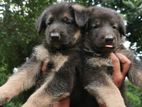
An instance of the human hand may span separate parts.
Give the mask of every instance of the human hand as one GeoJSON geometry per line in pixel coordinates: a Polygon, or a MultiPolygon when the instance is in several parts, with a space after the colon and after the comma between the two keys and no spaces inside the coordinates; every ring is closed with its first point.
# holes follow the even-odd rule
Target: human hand
{"type": "MultiPolygon", "coordinates": [[[[129,70],[129,68],[131,64],[131,62],[127,57],[120,53],[114,53],[116,54],[112,53],[110,55],[111,61],[112,59],[113,71],[112,78],[114,82],[117,87],[121,87],[122,83],[124,82],[125,78],[126,75],[129,70]]],[[[105,104],[101,104],[98,106],[102,107],[106,107],[106,105],[105,104]]]]}
{"type": "Polygon", "coordinates": [[[120,53],[114,53],[116,54],[112,53],[111,52],[110,57],[112,61],[113,67],[113,71],[112,78],[117,87],[121,87],[122,84],[125,79],[125,77],[127,73],[129,70],[129,68],[131,64],[131,62],[127,57],[120,53]]]}
{"type": "Polygon", "coordinates": [[[60,101],[53,104],[53,107],[69,107],[70,105],[70,101],[69,97],[66,98],[60,101]]]}

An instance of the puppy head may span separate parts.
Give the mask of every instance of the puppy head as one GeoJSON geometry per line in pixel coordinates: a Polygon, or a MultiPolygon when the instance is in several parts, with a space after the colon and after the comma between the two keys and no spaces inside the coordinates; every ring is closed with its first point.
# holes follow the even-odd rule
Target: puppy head
{"type": "MultiPolygon", "coordinates": [[[[79,5],[75,4],[63,3],[59,3],[61,4],[52,5],[45,9],[41,15],[38,20],[37,29],[39,33],[42,32],[46,33],[45,34],[45,43],[49,46],[55,49],[58,49],[66,47],[71,47],[75,45],[79,40],[81,35],[80,31],[80,27],[84,26],[84,25],[87,21],[84,20],[84,16],[81,16],[86,14],[85,10],[86,10],[85,8],[79,5]]],[[[88,19],[86,18],[85,18],[86,20],[88,19]]]]}
{"type": "Polygon", "coordinates": [[[89,39],[89,44],[91,47],[91,49],[96,50],[99,52],[110,52],[112,51],[119,46],[122,40],[121,39],[122,35],[125,35],[125,29],[123,21],[119,14],[115,11],[111,9],[102,7],[91,7],[89,9],[91,13],[88,23],[87,32],[88,33],[86,37],[87,38],[89,39]]]}

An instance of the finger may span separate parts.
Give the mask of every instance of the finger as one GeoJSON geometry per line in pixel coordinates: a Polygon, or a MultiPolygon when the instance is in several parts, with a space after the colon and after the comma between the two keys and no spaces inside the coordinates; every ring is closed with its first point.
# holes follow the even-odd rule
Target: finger
{"type": "Polygon", "coordinates": [[[112,54],[111,52],[110,57],[112,61],[113,67],[114,72],[120,72],[120,68],[121,70],[120,65],[120,64],[119,60],[115,54],[113,52],[112,54]]]}
{"type": "Polygon", "coordinates": [[[70,103],[70,99],[68,98],[66,98],[62,100],[53,104],[53,107],[69,107],[70,103]]]}
{"type": "Polygon", "coordinates": [[[123,79],[122,75],[120,65],[119,59],[117,57],[113,52],[112,54],[111,52],[110,57],[112,61],[113,67],[113,71],[112,78],[117,87],[120,87],[122,83],[122,77],[123,79]]]}
{"type": "Polygon", "coordinates": [[[120,53],[116,53],[116,55],[119,59],[121,63],[126,63],[130,65],[131,63],[131,61],[124,55],[120,53]]]}
{"type": "Polygon", "coordinates": [[[44,60],[41,67],[41,70],[44,74],[46,72],[48,68],[47,69],[47,65],[49,61],[47,58],[46,60],[44,60]]]}
{"type": "Polygon", "coordinates": [[[126,76],[127,72],[128,72],[131,65],[131,62],[127,57],[120,53],[116,53],[116,54],[120,61],[122,68],[122,72],[123,76],[126,76]]]}
{"type": "Polygon", "coordinates": [[[111,53],[110,56],[109,56],[112,61],[112,63],[117,64],[119,64],[120,63],[118,58],[117,57],[114,53],[111,53]]]}

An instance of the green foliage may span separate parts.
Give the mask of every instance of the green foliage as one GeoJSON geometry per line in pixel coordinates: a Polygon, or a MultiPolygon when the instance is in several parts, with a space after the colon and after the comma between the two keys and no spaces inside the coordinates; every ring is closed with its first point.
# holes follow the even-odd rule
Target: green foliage
{"type": "Polygon", "coordinates": [[[126,13],[126,16],[128,21],[128,25],[127,29],[129,33],[130,31],[131,35],[129,37],[128,35],[128,39],[133,43],[130,45],[134,45],[132,44],[137,43],[137,50],[139,53],[142,49],[142,35],[141,37],[142,31],[142,27],[140,27],[142,24],[142,1],[140,0],[130,0],[126,1],[126,0],[123,2],[125,8],[126,7],[127,7],[124,12],[126,13]]]}
{"type": "Polygon", "coordinates": [[[128,99],[128,102],[129,104],[134,106],[135,107],[141,107],[142,105],[142,90],[137,87],[133,85],[128,81],[126,81],[127,88],[126,95],[128,99]]]}
{"type": "Polygon", "coordinates": [[[51,0],[45,1],[47,0],[43,0],[37,1],[39,0],[29,1],[24,1],[14,0],[8,1],[10,0],[5,0],[3,4],[2,5],[3,8],[5,8],[3,11],[3,17],[1,21],[0,22],[0,45],[0,51],[1,49],[0,56],[0,64],[2,64],[2,65],[6,63],[8,66],[8,70],[10,70],[15,66],[19,65],[20,64],[24,61],[24,58],[30,55],[32,48],[36,44],[40,41],[39,35],[37,33],[35,27],[35,23],[37,18],[42,10],[49,5],[49,4],[54,2],[56,0],[51,0]]]}
{"type": "Polygon", "coordinates": [[[0,86],[6,81],[8,74],[7,69],[7,65],[5,64],[6,65],[1,65],[0,68],[0,86]]]}

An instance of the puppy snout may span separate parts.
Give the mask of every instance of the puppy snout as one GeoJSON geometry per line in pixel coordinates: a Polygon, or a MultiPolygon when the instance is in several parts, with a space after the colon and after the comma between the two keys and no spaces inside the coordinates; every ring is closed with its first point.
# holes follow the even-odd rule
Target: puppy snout
{"type": "Polygon", "coordinates": [[[60,40],[61,36],[59,32],[51,32],[50,34],[50,38],[53,40],[60,40]]]}
{"type": "Polygon", "coordinates": [[[114,38],[113,35],[107,35],[105,38],[105,42],[108,43],[109,43],[113,42],[114,38]]]}

